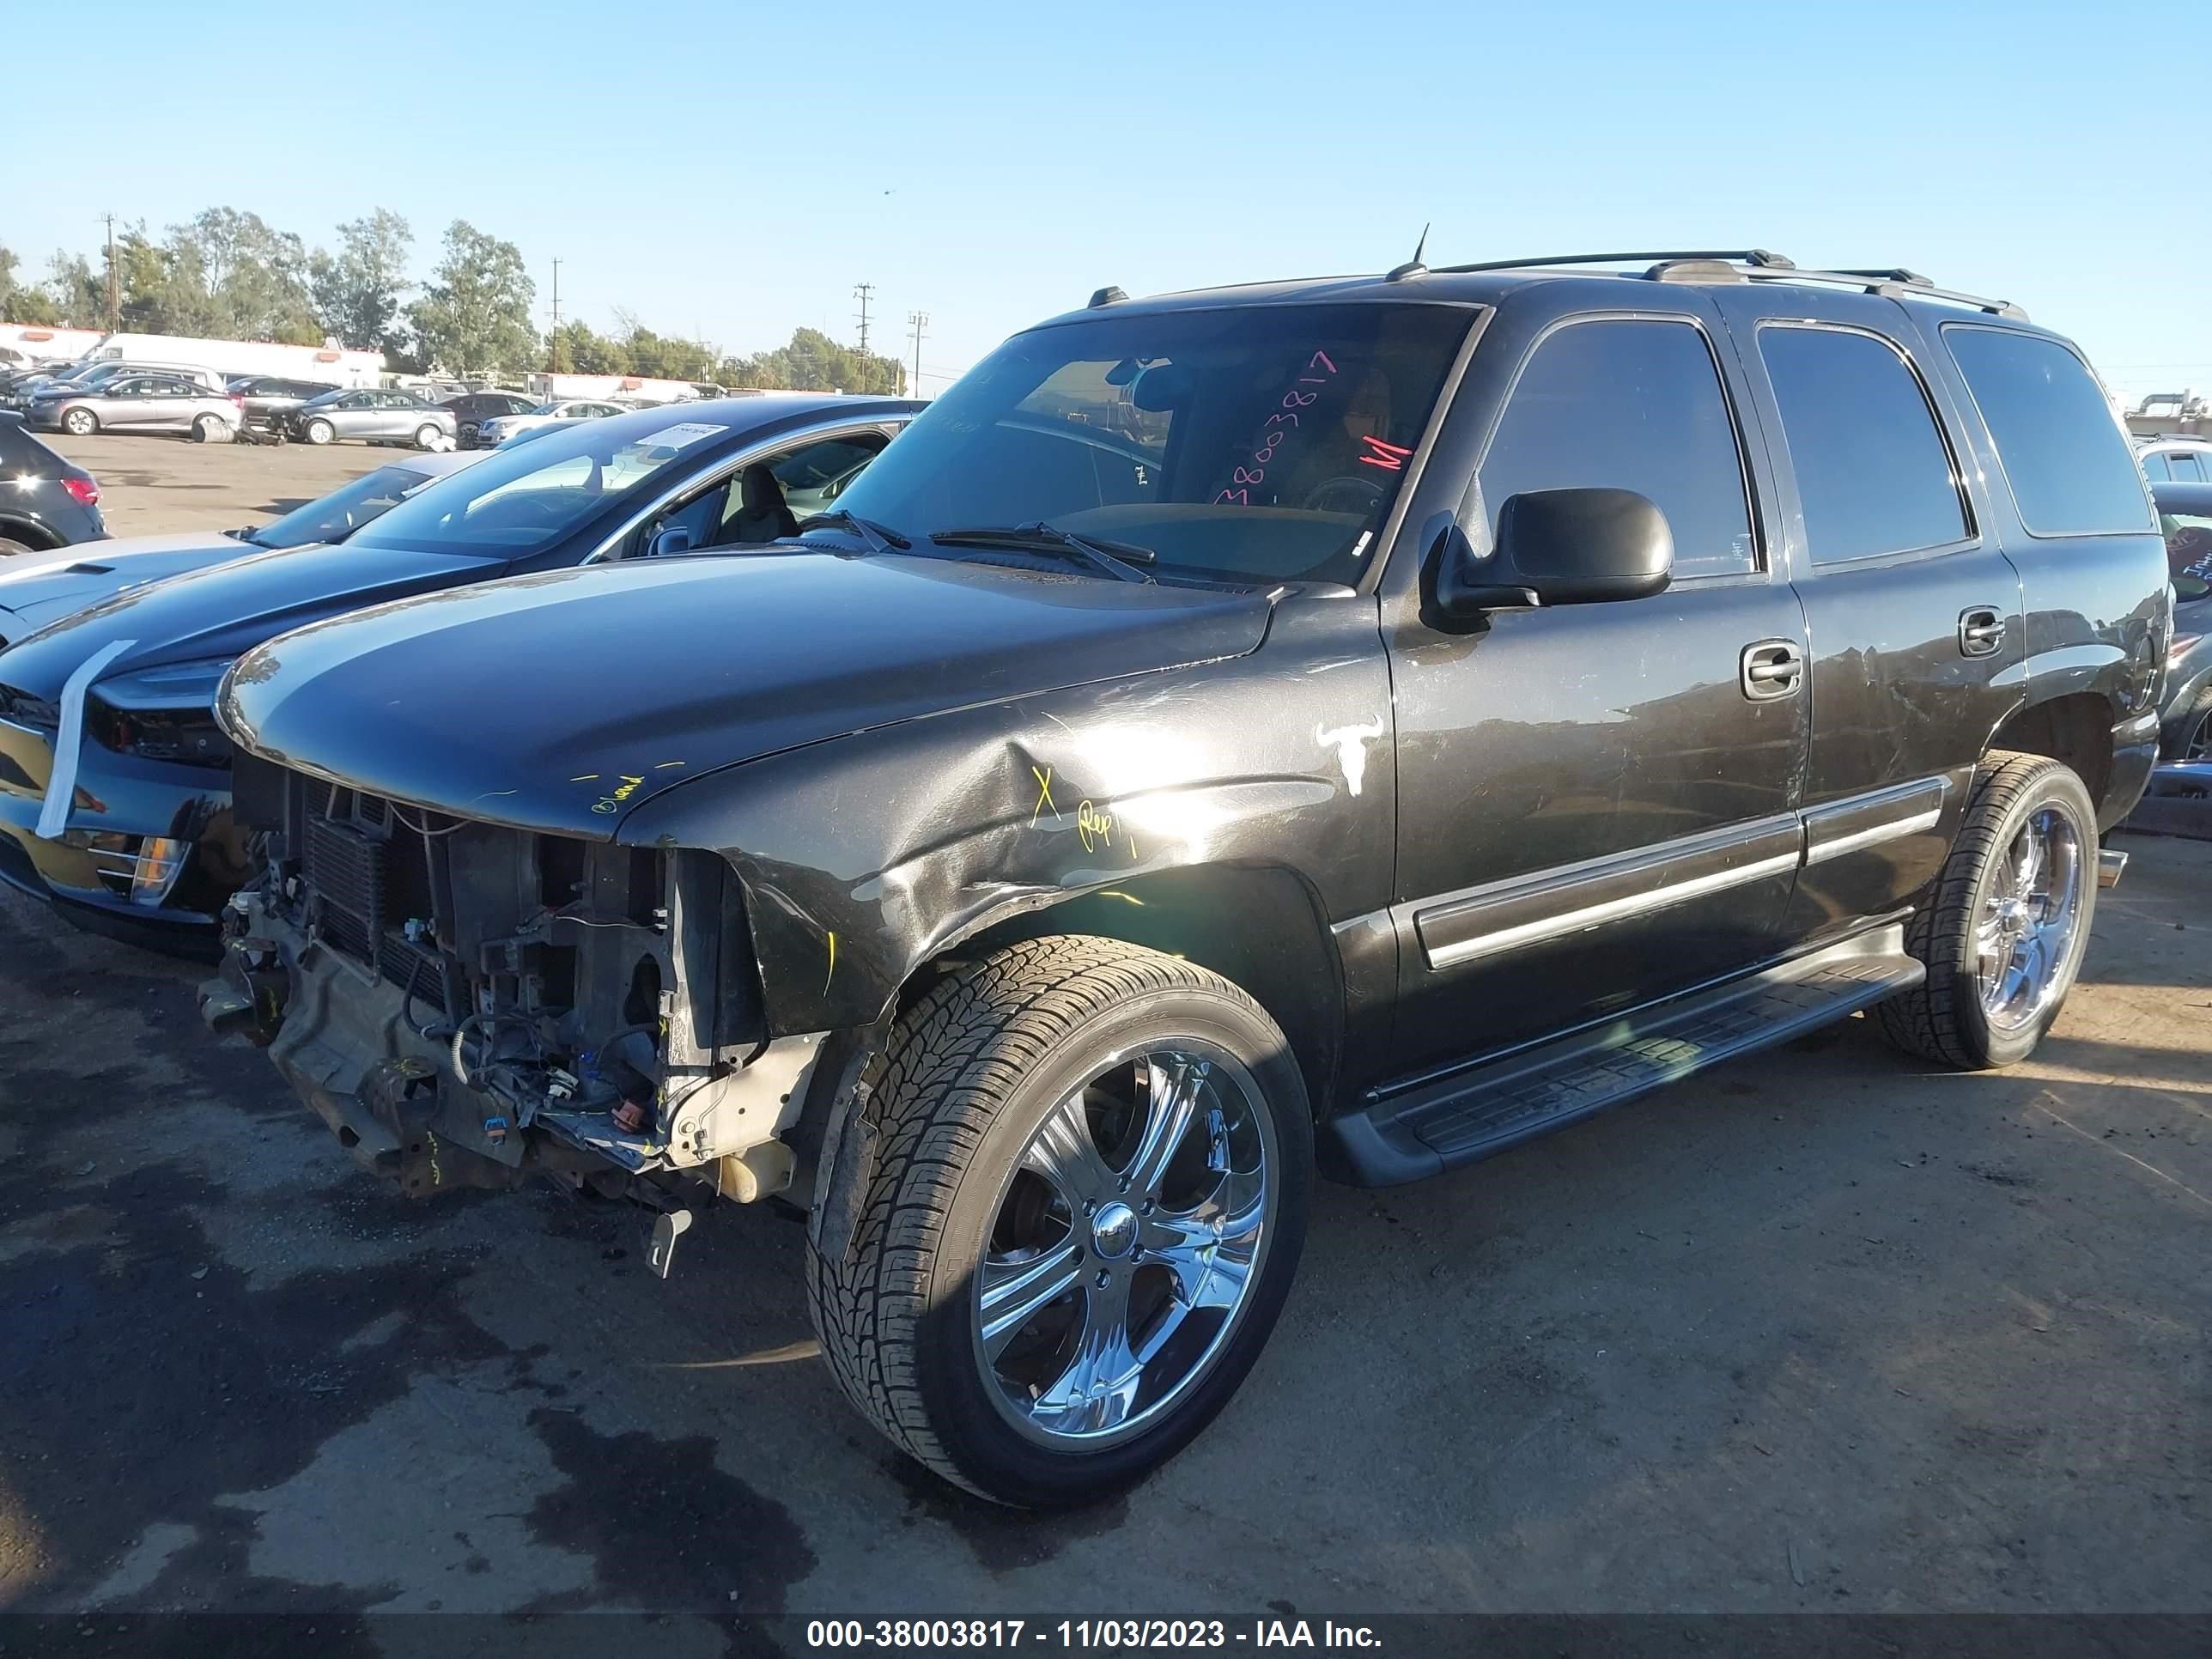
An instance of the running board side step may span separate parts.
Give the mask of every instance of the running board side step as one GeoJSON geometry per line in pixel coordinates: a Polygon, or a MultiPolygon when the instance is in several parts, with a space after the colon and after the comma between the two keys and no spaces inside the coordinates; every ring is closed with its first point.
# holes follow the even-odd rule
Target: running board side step
{"type": "Polygon", "coordinates": [[[1607,1022],[1383,1098],[1321,1125],[1317,1150],[1322,1171],[1332,1179],[1369,1188],[1402,1184],[1471,1163],[1742,1055],[1784,1043],[1923,982],[1925,967],[1904,951],[1901,927],[1891,925],[1838,945],[1612,1022],[1607,1022]]]}

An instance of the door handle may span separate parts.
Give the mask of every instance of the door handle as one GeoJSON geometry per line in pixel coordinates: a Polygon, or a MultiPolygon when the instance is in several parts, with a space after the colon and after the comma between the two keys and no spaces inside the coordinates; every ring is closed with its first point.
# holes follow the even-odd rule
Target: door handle
{"type": "Polygon", "coordinates": [[[1995,653],[2002,646],[2006,629],[2006,621],[2002,612],[1991,606],[1972,606],[1961,611],[1958,622],[1958,640],[1961,654],[1969,657],[1982,657],[1995,653]]]}
{"type": "Polygon", "coordinates": [[[1803,651],[1797,643],[1785,640],[1768,640],[1745,646],[1740,658],[1739,686],[1743,695],[1751,701],[1772,701],[1792,696],[1802,687],[1804,673],[1803,651]]]}

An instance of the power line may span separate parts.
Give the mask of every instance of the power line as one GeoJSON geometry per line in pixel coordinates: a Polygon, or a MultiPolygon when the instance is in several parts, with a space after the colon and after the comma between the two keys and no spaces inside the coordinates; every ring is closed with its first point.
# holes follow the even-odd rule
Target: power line
{"type": "Polygon", "coordinates": [[[861,381],[859,390],[865,392],[868,388],[870,365],[868,359],[870,324],[870,306],[873,290],[873,283],[863,282],[854,287],[854,294],[860,302],[858,319],[859,327],[860,378],[861,381]]]}
{"type": "Polygon", "coordinates": [[[119,331],[119,306],[114,232],[114,215],[110,212],[103,216],[106,228],[106,266],[108,331],[111,334],[119,331]]]}

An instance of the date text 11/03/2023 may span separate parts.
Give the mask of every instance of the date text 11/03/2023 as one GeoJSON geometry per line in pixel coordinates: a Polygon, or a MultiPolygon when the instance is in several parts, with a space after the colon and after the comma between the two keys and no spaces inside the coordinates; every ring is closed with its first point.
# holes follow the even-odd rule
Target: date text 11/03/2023
{"type": "Polygon", "coordinates": [[[1291,1618],[1236,1621],[1223,1620],[1108,1619],[1104,1620],[948,1619],[817,1620],[808,1621],[805,1639],[810,1649],[894,1649],[928,1651],[1044,1645],[1049,1650],[1263,1648],[1380,1649],[1379,1634],[1368,1626],[1291,1618]]]}

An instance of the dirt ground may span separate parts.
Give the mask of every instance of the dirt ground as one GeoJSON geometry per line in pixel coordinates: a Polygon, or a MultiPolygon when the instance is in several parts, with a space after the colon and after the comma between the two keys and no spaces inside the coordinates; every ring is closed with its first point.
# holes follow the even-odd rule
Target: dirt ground
{"type": "MultiPolygon", "coordinates": [[[[1026,1519],[969,1500],[902,1462],[846,1408],[812,1348],[799,1281],[803,1228],[774,1210],[730,1211],[694,1231],[668,1284],[647,1274],[640,1221],[540,1193],[407,1204],[361,1175],[252,1049],[205,1036],[193,1012],[197,969],[77,933],[30,901],[1,893],[0,1281],[0,1606],[17,1612],[204,1608],[312,1612],[327,1644],[365,1611],[650,1608],[697,1624],[732,1613],[1152,1615],[1279,1611],[2212,1612],[2212,844],[2133,838],[2127,881],[2103,896],[2084,981],[2037,1060],[2002,1075],[1938,1075],[1887,1050],[1861,1019],[1434,1183],[1378,1194],[1324,1187],[1291,1309],[1247,1388],[1192,1450],[1127,1498],[1069,1518],[1026,1519]]],[[[101,475],[120,532],[250,518],[376,463],[371,449],[191,451],[111,438],[64,445],[101,475]]]]}

